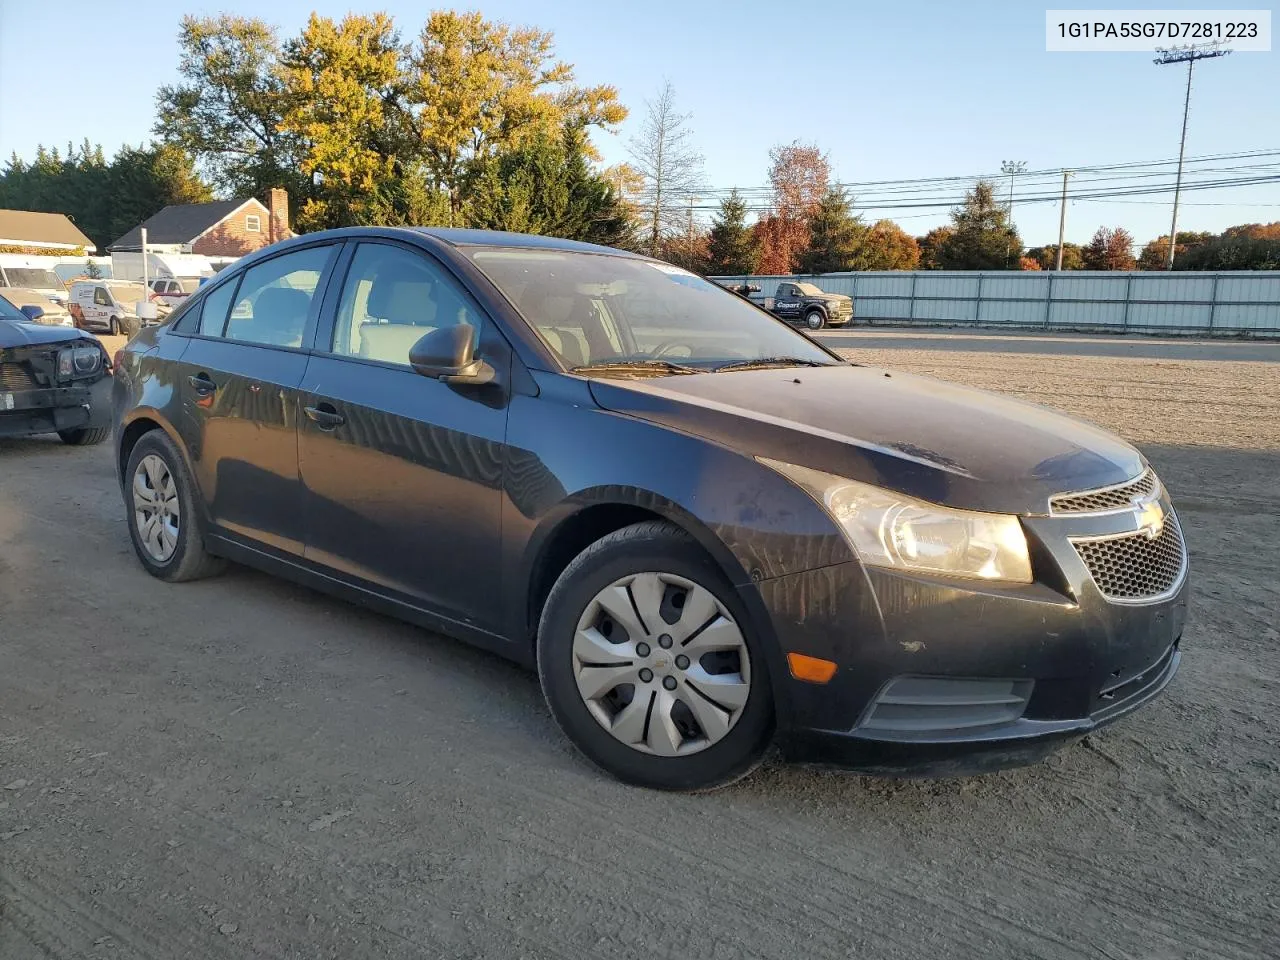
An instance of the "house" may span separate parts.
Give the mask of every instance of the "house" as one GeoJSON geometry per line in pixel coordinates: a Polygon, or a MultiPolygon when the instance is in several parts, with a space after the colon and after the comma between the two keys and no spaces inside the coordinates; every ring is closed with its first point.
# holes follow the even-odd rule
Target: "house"
{"type": "Polygon", "coordinates": [[[288,197],[285,190],[277,188],[270,191],[267,206],[255,198],[167,206],[111,244],[109,250],[114,253],[140,251],[142,246],[141,230],[146,228],[148,252],[160,254],[196,254],[212,257],[238,258],[270,244],[295,235],[288,229],[288,197]]]}
{"type": "Polygon", "coordinates": [[[79,230],[65,214],[0,209],[0,248],[21,248],[21,252],[37,255],[57,255],[80,249],[87,253],[95,250],[92,241],[79,230]]]}

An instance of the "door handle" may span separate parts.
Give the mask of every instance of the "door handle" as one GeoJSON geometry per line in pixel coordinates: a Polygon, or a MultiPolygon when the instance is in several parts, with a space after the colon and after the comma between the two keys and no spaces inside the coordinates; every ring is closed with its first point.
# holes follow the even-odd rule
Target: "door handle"
{"type": "Polygon", "coordinates": [[[217,384],[204,372],[188,377],[188,382],[197,394],[204,395],[211,393],[217,389],[217,384]]]}
{"type": "Polygon", "coordinates": [[[321,404],[304,408],[308,418],[314,422],[323,430],[331,430],[345,423],[345,418],[330,404],[321,402],[321,404]]]}

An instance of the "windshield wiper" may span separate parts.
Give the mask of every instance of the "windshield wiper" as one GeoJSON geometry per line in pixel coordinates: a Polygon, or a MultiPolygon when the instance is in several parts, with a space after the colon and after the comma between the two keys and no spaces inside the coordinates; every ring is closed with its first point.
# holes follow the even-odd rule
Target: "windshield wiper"
{"type": "Polygon", "coordinates": [[[714,368],[716,372],[745,369],[792,366],[825,367],[834,364],[801,358],[785,356],[778,356],[726,362],[714,368]]]}
{"type": "Polygon", "coordinates": [[[694,367],[665,360],[655,359],[634,359],[593,363],[571,367],[571,373],[601,373],[672,374],[693,374],[705,372],[704,370],[694,367]]]}

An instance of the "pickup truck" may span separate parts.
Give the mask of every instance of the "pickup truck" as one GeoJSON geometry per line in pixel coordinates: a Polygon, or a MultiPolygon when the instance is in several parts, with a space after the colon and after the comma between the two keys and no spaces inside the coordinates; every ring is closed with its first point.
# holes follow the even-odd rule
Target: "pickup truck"
{"type": "Polygon", "coordinates": [[[788,281],[779,283],[773,296],[761,298],[757,295],[751,295],[752,301],[780,318],[793,322],[802,323],[810,330],[817,330],[827,326],[844,326],[851,322],[853,317],[853,302],[849,296],[826,293],[813,284],[805,282],[788,281]]]}

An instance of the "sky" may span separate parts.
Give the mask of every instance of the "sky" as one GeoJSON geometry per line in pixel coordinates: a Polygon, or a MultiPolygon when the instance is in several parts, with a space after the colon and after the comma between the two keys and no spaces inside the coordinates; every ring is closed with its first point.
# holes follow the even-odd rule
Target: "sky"
{"type": "MultiPolygon", "coordinates": [[[[605,162],[623,161],[648,99],[668,79],[705,161],[709,207],[716,188],[765,186],[771,146],[801,139],[827,151],[836,178],[847,183],[866,220],[890,217],[917,236],[947,220],[945,209],[871,208],[889,196],[869,182],[998,174],[1002,161],[1021,161],[1045,175],[1015,183],[1013,217],[1027,245],[1057,242],[1059,207],[1054,198],[1062,186],[1058,169],[1176,159],[1186,77],[1184,66],[1155,66],[1149,53],[1046,53],[1044,5],[1025,2],[925,2],[653,0],[637,3],[595,0],[475,0],[486,17],[553,31],[559,57],[575,66],[578,83],[615,85],[632,114],[617,133],[596,135],[605,162]]],[[[0,157],[31,157],[37,144],[102,143],[107,152],[151,139],[156,88],[176,79],[178,25],[183,13],[263,15],[287,36],[299,30],[312,10],[338,18],[350,10],[390,12],[406,37],[417,33],[431,5],[397,0],[370,4],[305,0],[193,2],[0,0],[0,157]]],[[[1186,154],[1190,158],[1275,150],[1275,155],[1190,165],[1192,169],[1233,168],[1224,174],[1195,174],[1192,178],[1280,175],[1280,66],[1276,53],[1240,53],[1196,65],[1186,154]]],[[[1184,193],[1178,229],[1217,231],[1232,223],[1280,221],[1280,179],[1269,183],[1184,193]]],[[[1083,244],[1099,225],[1124,226],[1141,242],[1169,231],[1171,194],[1069,202],[1066,239],[1083,244]]],[[[1164,1],[1158,8],[1241,8],[1249,5],[1164,1]]],[[[926,191],[933,200],[960,196],[964,182],[926,191]]],[[[1146,183],[1172,183],[1172,167],[1148,169],[1146,183]]],[[[1085,192],[1090,175],[1081,174],[1072,187],[1085,192]]]]}

